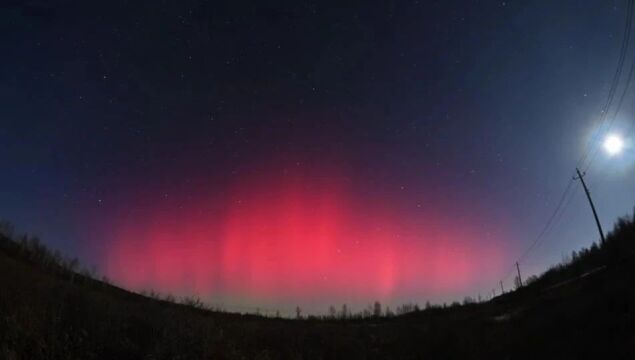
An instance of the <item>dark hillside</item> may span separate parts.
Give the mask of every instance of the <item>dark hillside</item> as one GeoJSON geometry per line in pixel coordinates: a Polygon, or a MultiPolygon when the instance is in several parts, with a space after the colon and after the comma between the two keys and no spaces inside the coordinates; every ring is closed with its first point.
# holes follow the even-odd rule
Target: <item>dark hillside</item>
{"type": "Polygon", "coordinates": [[[534,359],[539,358],[634,358],[635,351],[635,218],[620,220],[604,245],[581,251],[569,263],[556,266],[528,285],[487,302],[446,307],[432,307],[397,317],[356,320],[291,320],[217,312],[145,297],[71,271],[74,266],[57,258],[40,245],[1,238],[0,265],[0,359],[387,359],[460,358],[534,359]]]}

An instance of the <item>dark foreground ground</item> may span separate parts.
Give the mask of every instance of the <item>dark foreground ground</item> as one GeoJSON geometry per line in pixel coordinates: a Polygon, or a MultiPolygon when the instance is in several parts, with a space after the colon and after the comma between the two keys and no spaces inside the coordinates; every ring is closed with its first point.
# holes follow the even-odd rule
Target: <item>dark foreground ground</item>
{"type": "Polygon", "coordinates": [[[635,226],[632,218],[620,221],[605,245],[584,250],[569,264],[556,266],[530,285],[484,303],[423,310],[392,318],[357,320],[289,320],[213,312],[147,298],[83,276],[76,275],[40,259],[28,247],[2,237],[0,245],[0,359],[384,359],[421,359],[480,358],[499,359],[612,358],[635,359],[635,226]]]}

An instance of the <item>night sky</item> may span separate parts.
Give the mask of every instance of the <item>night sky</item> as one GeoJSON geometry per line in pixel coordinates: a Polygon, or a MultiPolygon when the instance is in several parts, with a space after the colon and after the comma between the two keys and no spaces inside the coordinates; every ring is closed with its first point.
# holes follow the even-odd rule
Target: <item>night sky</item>
{"type": "MultiPolygon", "coordinates": [[[[230,310],[277,309],[287,313],[297,305],[309,312],[324,312],[329,304],[360,307],[376,299],[393,306],[406,302],[442,302],[489,294],[501,278],[511,288],[510,268],[537,237],[553,212],[580,159],[589,148],[600,148],[595,138],[618,61],[626,20],[626,1],[345,1],[332,3],[304,1],[9,1],[0,6],[0,170],[0,218],[13,222],[20,231],[39,235],[44,243],[95,267],[117,284],[135,290],[150,289],[177,294],[194,294],[230,310]]],[[[631,88],[615,118],[615,105],[608,114],[612,132],[624,136],[627,150],[612,158],[600,150],[592,159],[586,177],[605,229],[635,206],[635,153],[628,147],[635,132],[635,92],[631,88]]],[[[576,181],[554,226],[520,262],[526,275],[539,272],[599,238],[584,193],[576,181]]],[[[624,78],[635,55],[634,41],[626,58],[624,78]]],[[[623,78],[616,96],[622,96],[623,78]]]]}

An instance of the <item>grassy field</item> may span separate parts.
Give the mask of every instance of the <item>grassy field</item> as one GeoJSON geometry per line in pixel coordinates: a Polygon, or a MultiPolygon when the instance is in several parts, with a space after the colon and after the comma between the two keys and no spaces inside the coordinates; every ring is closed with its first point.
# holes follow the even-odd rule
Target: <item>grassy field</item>
{"type": "Polygon", "coordinates": [[[433,307],[399,316],[359,319],[284,319],[219,312],[142,296],[75,272],[76,262],[63,260],[34,241],[0,236],[0,359],[390,359],[441,359],[462,358],[524,359],[547,358],[635,358],[635,218],[620,219],[604,245],[581,250],[568,263],[555,266],[530,284],[486,302],[444,307],[433,307]]]}

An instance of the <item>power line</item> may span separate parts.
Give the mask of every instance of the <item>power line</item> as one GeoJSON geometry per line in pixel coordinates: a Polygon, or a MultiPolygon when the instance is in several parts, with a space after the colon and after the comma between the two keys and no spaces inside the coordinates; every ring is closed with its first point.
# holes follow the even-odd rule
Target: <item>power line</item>
{"type": "MultiPolygon", "coordinates": [[[[606,123],[608,114],[618,87],[630,41],[634,0],[628,0],[627,7],[627,15],[625,27],[616,69],[612,79],[611,85],[607,99],[602,109],[599,128],[595,135],[589,142],[586,150],[578,161],[576,167],[581,167],[591,154],[592,156],[585,168],[586,170],[590,166],[597,152],[597,141],[606,123]]],[[[569,195],[574,181],[571,177],[565,189],[562,194],[555,209],[538,235],[521,255],[518,259],[515,264],[501,281],[506,280],[515,270],[519,271],[518,267],[518,263],[523,261],[529,254],[560,220],[564,211],[569,205],[573,197],[569,198],[564,206],[565,201],[569,195]]],[[[613,118],[609,121],[607,132],[611,128],[620,109],[631,82],[635,66],[635,58],[630,69],[628,77],[613,118]]]]}
{"type": "MultiPolygon", "coordinates": [[[[559,224],[566,209],[570,206],[572,202],[575,197],[573,196],[569,196],[567,201],[564,205],[562,210],[559,214],[554,221],[554,225],[551,227],[554,228],[559,224]]],[[[571,195],[575,194],[575,190],[576,190],[579,183],[578,182],[574,182],[574,187],[572,190],[571,195]]]]}
{"type": "Polygon", "coordinates": [[[538,235],[522,255],[518,258],[517,262],[522,262],[534,248],[553,227],[551,226],[555,223],[554,220],[558,215],[567,197],[570,193],[573,184],[573,180],[570,180],[567,185],[558,202],[553,212],[538,235]]]}
{"type": "Polygon", "coordinates": [[[618,59],[617,67],[613,76],[607,99],[601,111],[600,122],[598,129],[587,145],[587,149],[578,161],[576,167],[582,168],[585,162],[593,150],[597,145],[600,135],[605,131],[602,131],[605,125],[609,111],[614,99],[615,93],[617,90],[627,52],[629,47],[632,24],[633,8],[633,0],[628,0],[627,11],[627,17],[620,52],[618,59]]]}
{"type": "MultiPolygon", "coordinates": [[[[633,74],[635,71],[635,56],[631,63],[630,69],[621,95],[614,113],[608,124],[608,126],[605,132],[609,133],[621,109],[622,105],[630,87],[632,80],[633,74]]],[[[584,171],[588,170],[598,153],[599,147],[596,146],[590,159],[587,165],[584,170],[584,171]]]]}
{"type": "MultiPolygon", "coordinates": [[[[522,262],[528,255],[539,243],[554,227],[561,217],[561,215],[569,204],[572,197],[569,197],[573,184],[575,184],[574,180],[571,177],[554,210],[539,233],[526,250],[521,255],[517,260],[517,262],[522,262]],[[569,199],[564,206],[563,205],[567,199],[569,199]]],[[[516,269],[515,263],[510,269],[507,274],[502,280],[506,280],[516,269]]]]}
{"type": "MultiPolygon", "coordinates": [[[[633,0],[628,0],[627,11],[627,19],[617,68],[613,78],[612,84],[609,93],[608,98],[602,111],[602,122],[606,121],[606,115],[609,111],[609,108],[612,103],[618,85],[629,43],[632,25],[633,5],[633,0]]],[[[556,216],[561,217],[558,213],[570,191],[575,180],[569,179],[566,187],[562,194],[560,199],[556,207],[539,234],[525,251],[518,259],[518,262],[522,262],[531,251],[539,242],[553,227],[558,221],[554,221],[556,216]]],[[[635,67],[635,59],[630,69],[627,85],[624,90],[618,104],[618,112],[624,98],[635,67]]],[[[592,143],[585,153],[577,163],[584,162],[591,151],[592,143]]],[[[569,201],[563,210],[569,205],[569,201]]]]}

